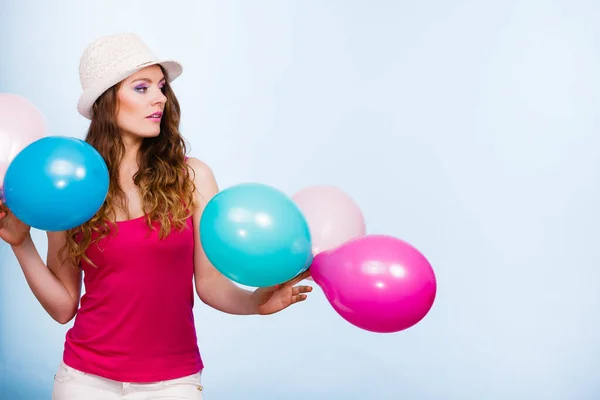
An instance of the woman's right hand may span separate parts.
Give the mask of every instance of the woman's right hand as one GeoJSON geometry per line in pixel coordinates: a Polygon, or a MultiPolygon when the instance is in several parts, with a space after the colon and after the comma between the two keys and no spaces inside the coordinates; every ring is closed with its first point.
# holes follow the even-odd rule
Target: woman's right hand
{"type": "Polygon", "coordinates": [[[30,231],[30,227],[15,217],[13,213],[0,201],[0,238],[12,246],[20,246],[26,239],[29,235],[30,231]]]}

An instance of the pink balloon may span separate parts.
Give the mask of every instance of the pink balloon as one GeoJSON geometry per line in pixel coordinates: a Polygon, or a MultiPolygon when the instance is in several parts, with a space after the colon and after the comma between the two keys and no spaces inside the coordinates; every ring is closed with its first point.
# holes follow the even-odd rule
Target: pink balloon
{"type": "Polygon", "coordinates": [[[368,235],[344,244],[336,249],[318,254],[314,259],[310,269],[313,279],[323,290],[327,299],[339,315],[352,324],[365,330],[380,333],[388,333],[402,331],[416,324],[424,318],[431,308],[435,300],[437,287],[435,274],[428,260],[416,249],[408,243],[387,235],[368,235]]]}
{"type": "Polygon", "coordinates": [[[2,185],[5,173],[10,163],[18,153],[30,144],[48,134],[46,122],[44,117],[38,109],[29,101],[21,96],[5,93],[0,93],[0,188],[2,185]]]}
{"type": "Polygon", "coordinates": [[[365,235],[366,230],[364,217],[358,205],[344,192],[340,189],[332,186],[322,185],[315,185],[302,189],[291,197],[303,213],[310,229],[311,235],[313,254],[317,254],[323,251],[333,249],[348,241],[365,235]]]}

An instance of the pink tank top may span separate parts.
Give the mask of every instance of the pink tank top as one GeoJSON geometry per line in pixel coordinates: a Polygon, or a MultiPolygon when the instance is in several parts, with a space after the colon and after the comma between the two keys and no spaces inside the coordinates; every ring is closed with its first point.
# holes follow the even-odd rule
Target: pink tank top
{"type": "Polygon", "coordinates": [[[186,229],[181,232],[175,230],[166,238],[160,241],[157,231],[148,229],[145,219],[141,218],[119,222],[117,235],[111,234],[89,247],[87,254],[97,267],[82,262],[85,290],[73,327],[67,332],[63,357],[65,364],[81,371],[122,382],[154,382],[178,378],[196,373],[204,367],[199,351],[192,309],[194,304],[194,231],[192,217],[188,218],[186,229]]]}

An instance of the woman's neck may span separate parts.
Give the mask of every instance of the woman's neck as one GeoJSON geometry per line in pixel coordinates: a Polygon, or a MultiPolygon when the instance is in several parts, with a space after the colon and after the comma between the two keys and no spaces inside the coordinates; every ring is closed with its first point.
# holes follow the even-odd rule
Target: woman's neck
{"type": "Polygon", "coordinates": [[[143,139],[139,138],[134,138],[125,136],[127,137],[123,137],[123,142],[125,149],[121,163],[121,170],[130,171],[137,171],[139,163],[139,154],[143,139]]]}

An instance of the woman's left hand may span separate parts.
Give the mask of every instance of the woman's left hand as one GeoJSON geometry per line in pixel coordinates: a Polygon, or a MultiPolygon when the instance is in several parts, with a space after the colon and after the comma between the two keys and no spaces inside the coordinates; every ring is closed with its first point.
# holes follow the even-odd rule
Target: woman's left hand
{"type": "Polygon", "coordinates": [[[310,270],[308,270],[287,282],[275,286],[256,289],[251,296],[253,304],[256,308],[259,315],[267,315],[276,313],[286,308],[295,303],[303,301],[308,297],[304,294],[312,291],[312,286],[293,286],[297,283],[310,276],[310,270]]]}

